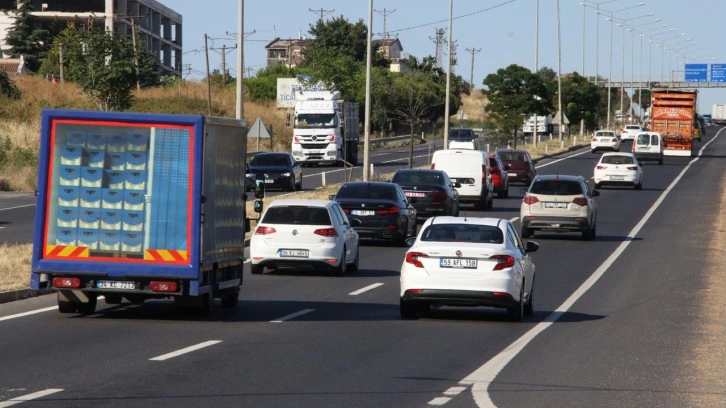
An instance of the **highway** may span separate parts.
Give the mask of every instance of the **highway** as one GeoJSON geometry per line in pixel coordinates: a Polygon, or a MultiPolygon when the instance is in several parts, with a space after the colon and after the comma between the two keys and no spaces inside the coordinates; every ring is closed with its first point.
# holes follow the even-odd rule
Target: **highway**
{"type": "MultiPolygon", "coordinates": [[[[714,340],[703,327],[714,318],[711,303],[723,303],[723,292],[713,300],[709,292],[722,271],[708,262],[714,240],[724,233],[713,226],[722,212],[726,149],[725,132],[712,127],[697,148],[704,148],[699,157],[666,157],[663,165],[645,163],[643,189],[604,187],[599,197],[598,238],[583,242],[578,234],[535,234],[541,250],[532,254],[537,270],[535,313],[522,324],[508,321],[503,310],[480,308],[442,308],[419,320],[401,320],[398,313],[399,271],[406,248],[364,245],[358,273],[336,278],[326,271],[281,269],[261,275],[246,274],[238,309],[215,308],[209,316],[178,315],[171,300],[108,306],[101,300],[96,314],[88,316],[58,314],[54,294],[0,305],[0,406],[55,407],[349,407],[646,407],[723,406],[726,399],[723,377],[704,368],[713,355],[703,352],[702,345],[714,340]]],[[[20,196],[0,205],[0,240],[21,242],[32,235],[33,207],[20,196]]],[[[599,155],[584,149],[537,163],[539,174],[582,174],[589,177],[599,155]]],[[[495,199],[492,212],[462,211],[461,216],[518,217],[522,185],[511,185],[509,199],[495,199]]],[[[374,152],[377,169],[406,165],[407,149],[374,152]]],[[[305,168],[304,189],[315,189],[320,168],[305,168]]],[[[422,146],[415,152],[423,164],[427,159],[428,147],[422,146]]]]}

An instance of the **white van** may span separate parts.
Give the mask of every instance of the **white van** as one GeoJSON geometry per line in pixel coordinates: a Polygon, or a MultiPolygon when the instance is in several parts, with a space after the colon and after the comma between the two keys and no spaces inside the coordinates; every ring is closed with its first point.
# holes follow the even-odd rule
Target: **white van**
{"type": "Polygon", "coordinates": [[[493,205],[493,185],[487,152],[468,149],[446,149],[435,151],[432,159],[431,168],[445,171],[451,180],[460,184],[457,188],[460,203],[470,203],[483,210],[491,209],[493,205]]]}
{"type": "Polygon", "coordinates": [[[659,165],[663,163],[663,143],[661,134],[657,132],[640,132],[635,137],[632,144],[632,151],[640,162],[648,160],[654,161],[658,161],[659,165]]]}
{"type": "Polygon", "coordinates": [[[476,139],[472,139],[468,140],[453,140],[449,141],[449,149],[461,149],[478,150],[478,144],[476,139]]]}

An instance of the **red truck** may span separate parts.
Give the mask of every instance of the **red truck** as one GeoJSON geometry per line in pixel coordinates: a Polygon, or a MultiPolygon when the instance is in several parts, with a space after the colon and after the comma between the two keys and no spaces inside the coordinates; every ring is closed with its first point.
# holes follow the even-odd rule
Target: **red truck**
{"type": "Polygon", "coordinates": [[[663,156],[691,156],[694,137],[694,126],[697,126],[696,119],[697,89],[654,89],[652,93],[652,102],[651,131],[661,133],[663,140],[663,156]]]}

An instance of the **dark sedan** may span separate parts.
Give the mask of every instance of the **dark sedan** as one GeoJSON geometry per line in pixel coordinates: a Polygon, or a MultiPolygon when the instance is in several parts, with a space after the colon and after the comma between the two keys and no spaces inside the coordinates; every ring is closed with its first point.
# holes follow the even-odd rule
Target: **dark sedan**
{"type": "Polygon", "coordinates": [[[416,236],[416,209],[408,201],[403,191],[397,184],[382,182],[348,182],[343,184],[335,195],[331,195],[330,199],[338,202],[350,220],[357,219],[361,224],[354,227],[361,239],[381,239],[392,241],[397,245],[404,246],[406,238],[416,236]]]}
{"type": "Polygon", "coordinates": [[[246,177],[246,181],[247,191],[253,188],[255,179],[258,174],[262,175],[265,180],[265,188],[278,188],[293,191],[298,190],[302,190],[302,171],[301,167],[290,153],[280,152],[263,152],[255,155],[250,162],[247,168],[246,177]]]}
{"type": "Polygon", "coordinates": [[[406,196],[416,209],[418,218],[426,218],[437,215],[443,215],[458,216],[459,210],[459,195],[454,185],[444,171],[436,170],[408,169],[400,169],[394,175],[391,181],[402,188],[406,196]]]}

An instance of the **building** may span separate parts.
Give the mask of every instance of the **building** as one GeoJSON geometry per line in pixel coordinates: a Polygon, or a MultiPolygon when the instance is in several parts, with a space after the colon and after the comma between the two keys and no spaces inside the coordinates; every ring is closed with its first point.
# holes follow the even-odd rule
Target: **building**
{"type": "MultiPolygon", "coordinates": [[[[181,76],[182,62],[182,15],[154,0],[31,0],[33,7],[32,17],[41,21],[49,23],[69,21],[85,26],[103,26],[108,31],[130,36],[136,30],[145,45],[145,49],[158,57],[165,74],[181,76]]],[[[15,0],[0,0],[0,50],[4,51],[2,57],[7,57],[8,46],[5,42],[6,31],[13,25],[14,17],[15,0]]]]}
{"type": "MultiPolygon", "coordinates": [[[[304,38],[294,39],[282,39],[278,37],[273,40],[265,46],[267,53],[267,67],[282,64],[290,68],[300,65],[304,57],[302,53],[304,49],[312,40],[304,38]]],[[[390,67],[391,72],[405,72],[407,68],[404,61],[401,57],[403,50],[401,42],[397,39],[381,39],[373,40],[373,46],[378,48],[383,57],[389,60],[391,64],[390,67]]]]}

